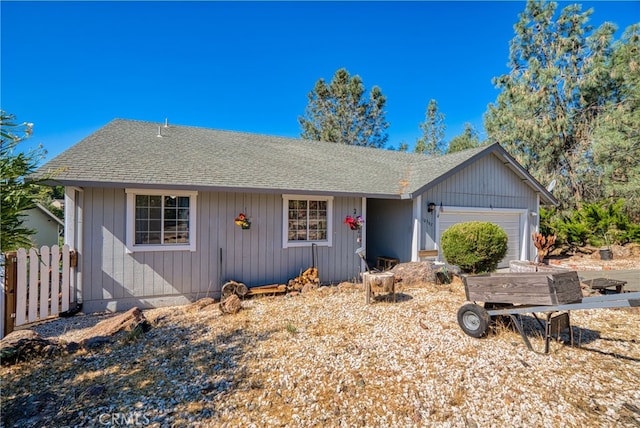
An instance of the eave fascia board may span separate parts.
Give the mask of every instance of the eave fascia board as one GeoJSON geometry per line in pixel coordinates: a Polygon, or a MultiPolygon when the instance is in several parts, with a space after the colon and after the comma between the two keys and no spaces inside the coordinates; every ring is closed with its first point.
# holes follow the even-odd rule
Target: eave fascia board
{"type": "Polygon", "coordinates": [[[524,182],[541,196],[541,200],[545,202],[545,205],[552,205],[556,206],[560,204],[555,197],[550,193],[532,176],[498,143],[493,143],[483,150],[474,155],[440,176],[412,192],[414,194],[422,194],[434,186],[442,182],[474,162],[478,159],[488,154],[493,153],[507,161],[506,165],[511,168],[514,172],[522,178],[524,182]]]}
{"type": "Polygon", "coordinates": [[[470,157],[459,164],[455,167],[442,174],[441,175],[411,192],[411,194],[419,195],[422,194],[434,186],[444,181],[454,175],[461,170],[465,168],[474,162],[478,159],[495,150],[495,146],[499,146],[499,143],[494,143],[486,147],[484,150],[483,150],[470,157]]]}
{"type": "Polygon", "coordinates": [[[324,196],[368,198],[381,199],[405,199],[412,198],[410,194],[367,193],[358,192],[313,190],[295,188],[271,188],[249,187],[211,186],[181,184],[151,183],[128,182],[112,181],[114,182],[100,181],[72,180],[61,180],[55,185],[63,185],[68,187],[87,188],[132,188],[158,190],[190,190],[210,192],[223,192],[228,193],[232,192],[245,193],[272,194],[301,194],[313,196],[324,196]]]}

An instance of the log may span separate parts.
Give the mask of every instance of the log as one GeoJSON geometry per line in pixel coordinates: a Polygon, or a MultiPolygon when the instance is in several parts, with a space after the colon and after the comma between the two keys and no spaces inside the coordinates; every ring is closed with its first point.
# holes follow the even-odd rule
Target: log
{"type": "Polygon", "coordinates": [[[238,297],[243,297],[247,294],[248,290],[247,286],[243,283],[238,283],[236,286],[236,295],[240,296],[238,297]]]}
{"type": "Polygon", "coordinates": [[[224,299],[234,294],[239,297],[243,297],[247,294],[248,290],[247,286],[243,283],[231,280],[224,284],[221,290],[221,298],[224,299]]]}
{"type": "Polygon", "coordinates": [[[223,300],[236,293],[237,284],[239,284],[235,281],[228,281],[222,286],[221,293],[221,300],[223,300]]]}
{"type": "Polygon", "coordinates": [[[221,300],[219,307],[222,314],[234,314],[238,312],[241,308],[241,302],[238,296],[233,294],[222,301],[221,300]]]}

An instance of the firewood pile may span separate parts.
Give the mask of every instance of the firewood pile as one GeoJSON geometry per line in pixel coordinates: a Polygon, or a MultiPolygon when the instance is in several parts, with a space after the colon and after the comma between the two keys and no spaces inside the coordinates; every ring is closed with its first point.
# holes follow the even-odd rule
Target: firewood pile
{"type": "Polygon", "coordinates": [[[288,284],[275,284],[253,287],[249,288],[243,283],[232,280],[225,283],[221,290],[221,300],[219,306],[222,313],[235,313],[239,311],[241,307],[240,303],[243,298],[256,295],[272,295],[293,292],[306,292],[317,289],[321,283],[318,274],[318,270],[315,266],[307,269],[298,276],[288,281],[288,284]]]}
{"type": "Polygon", "coordinates": [[[299,276],[288,281],[287,291],[293,291],[304,292],[316,289],[318,288],[320,282],[318,274],[318,269],[315,267],[311,267],[306,270],[299,276]]]}

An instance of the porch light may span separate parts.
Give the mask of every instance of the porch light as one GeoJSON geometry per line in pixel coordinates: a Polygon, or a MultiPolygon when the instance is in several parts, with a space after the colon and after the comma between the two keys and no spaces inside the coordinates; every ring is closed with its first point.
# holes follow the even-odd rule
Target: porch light
{"type": "Polygon", "coordinates": [[[432,202],[431,202],[429,203],[428,204],[428,212],[430,212],[430,213],[434,211],[436,206],[436,204],[432,202]]]}

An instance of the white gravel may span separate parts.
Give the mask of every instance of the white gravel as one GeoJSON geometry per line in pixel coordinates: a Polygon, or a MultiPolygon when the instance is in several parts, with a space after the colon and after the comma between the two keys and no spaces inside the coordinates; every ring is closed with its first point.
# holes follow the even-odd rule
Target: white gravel
{"type": "MultiPolygon", "coordinates": [[[[198,311],[192,306],[144,311],[154,327],[143,336],[91,352],[85,351],[51,360],[40,360],[1,368],[3,418],[10,418],[13,426],[118,426],[121,418],[137,418],[138,426],[293,427],[500,427],[504,426],[575,427],[640,427],[640,364],[639,309],[573,311],[571,315],[577,346],[571,347],[553,341],[550,354],[544,355],[528,351],[519,335],[500,325],[488,338],[476,339],[466,336],[457,324],[456,311],[465,301],[461,283],[438,286],[431,284],[401,291],[396,304],[382,300],[366,306],[363,292],[356,286],[346,284],[296,296],[265,297],[246,300],[239,314],[222,316],[214,305],[198,311]],[[46,393],[53,404],[49,412],[41,410],[36,425],[14,416],[30,399],[46,393]]],[[[75,333],[61,325],[40,326],[41,331],[70,341],[75,333]]],[[[543,350],[543,341],[530,329],[530,339],[537,350],[543,350]]]]}

